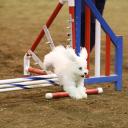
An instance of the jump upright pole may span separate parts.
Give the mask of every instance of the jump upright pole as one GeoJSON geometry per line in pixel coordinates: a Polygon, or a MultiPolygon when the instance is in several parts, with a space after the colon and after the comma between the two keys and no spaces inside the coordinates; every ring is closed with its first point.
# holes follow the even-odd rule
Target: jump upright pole
{"type": "Polygon", "coordinates": [[[76,39],[75,38],[76,42],[76,46],[75,51],[76,49],[76,54],[79,56],[81,44],[82,39],[81,38],[82,22],[81,24],[82,16],[81,18],[82,10],[82,0],[75,0],[75,21],[76,33],[76,37],[75,35],[76,39]]]}
{"type": "Polygon", "coordinates": [[[70,17],[71,15],[71,25],[72,39],[72,46],[75,50],[76,46],[76,43],[75,38],[76,40],[75,35],[75,0],[68,0],[69,12],[70,17]]]}
{"type": "Polygon", "coordinates": [[[109,35],[107,33],[106,35],[106,51],[105,62],[106,60],[105,67],[105,75],[108,76],[110,75],[110,47],[111,43],[110,45],[111,40],[109,35]]]}
{"type": "Polygon", "coordinates": [[[100,23],[96,18],[95,23],[96,23],[95,28],[95,76],[100,76],[100,69],[101,65],[100,67],[100,63],[101,57],[100,59],[101,54],[100,50],[101,52],[101,27],[100,23]]]}
{"type": "MultiPolygon", "coordinates": [[[[90,69],[90,42],[91,28],[91,24],[90,26],[91,20],[91,14],[90,9],[86,4],[85,6],[85,46],[87,50],[88,55],[87,62],[87,67],[89,71],[90,69]]],[[[89,78],[89,75],[88,76],[89,78]]]]}

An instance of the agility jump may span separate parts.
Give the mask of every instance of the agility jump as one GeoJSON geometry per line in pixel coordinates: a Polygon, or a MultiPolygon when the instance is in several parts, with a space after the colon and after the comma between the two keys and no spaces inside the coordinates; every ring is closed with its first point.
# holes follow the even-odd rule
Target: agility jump
{"type": "MultiPolygon", "coordinates": [[[[89,84],[104,83],[108,82],[109,83],[115,83],[115,89],[119,91],[123,90],[122,89],[122,55],[123,51],[122,44],[122,37],[120,36],[116,36],[114,32],[112,30],[98,11],[94,4],[92,0],[59,0],[59,1],[55,9],[49,18],[46,23],[42,28],[42,29],[30,48],[25,54],[24,59],[24,75],[31,75],[31,73],[35,73],[35,74],[47,76],[45,71],[43,71],[42,61],[39,58],[34,52],[45,34],[52,50],[53,46],[54,48],[53,41],[49,32],[48,29],[51,25],[63,6],[66,2],[68,2],[69,10],[69,15],[71,23],[69,27],[71,31],[70,36],[70,44],[75,50],[77,55],[78,53],[79,55],[81,44],[80,46],[81,40],[81,22],[82,24],[81,18],[81,14],[82,6],[81,6],[84,2],[85,6],[86,19],[85,24],[86,22],[85,29],[85,45],[87,49],[88,53],[88,69],[91,70],[90,63],[90,17],[91,11],[96,18],[96,37],[95,46],[96,44],[95,51],[95,71],[94,76],[88,76],[88,78],[85,78],[85,84],[89,84]],[[100,74],[101,67],[100,66],[100,52],[101,32],[101,28],[103,29],[106,34],[106,54],[105,59],[106,57],[105,68],[105,74],[103,75],[100,74]],[[114,44],[115,48],[115,70],[114,74],[110,74],[110,43],[114,44]],[[31,67],[30,62],[31,57],[37,64],[38,64],[40,68],[38,69],[31,67]]],[[[1,86],[0,90],[6,88],[6,90],[12,86],[10,90],[10,91],[14,89],[14,90],[25,89],[29,88],[24,82],[27,80],[28,82],[32,82],[34,83],[34,80],[30,81],[29,77],[24,79],[27,79],[25,80],[17,82],[11,81],[8,83],[2,83],[2,79],[0,82],[0,86],[1,86]],[[23,87],[20,87],[20,83],[21,85],[23,87]]],[[[38,83],[40,86],[47,85],[45,86],[50,86],[54,84],[58,84],[57,78],[51,77],[52,78],[48,78],[48,80],[53,80],[53,83],[46,82],[46,80],[41,80],[44,82],[37,83],[35,82],[39,88],[38,83]]],[[[35,76],[31,76],[35,78],[37,77],[35,76]]],[[[37,78],[39,77],[38,75],[37,78]]],[[[7,81],[9,80],[4,80],[7,81]]]]}
{"type": "MultiPolygon", "coordinates": [[[[46,27],[49,28],[52,23],[57,15],[58,14],[65,3],[68,2],[69,10],[69,15],[71,19],[71,27],[70,25],[71,33],[71,43],[72,47],[76,49],[76,53],[79,53],[80,51],[81,35],[81,22],[82,24],[81,17],[82,5],[84,2],[85,6],[86,15],[85,28],[85,45],[87,49],[88,53],[88,69],[91,70],[90,67],[90,17],[91,11],[96,18],[96,25],[95,50],[95,76],[89,76],[89,78],[85,79],[85,83],[88,84],[101,83],[110,82],[114,82],[116,90],[121,90],[122,88],[122,49],[122,37],[120,36],[116,36],[114,32],[112,30],[98,11],[94,4],[92,0],[64,0],[60,0],[52,14],[46,23],[46,27]],[[106,34],[106,53],[105,57],[106,59],[105,66],[105,70],[104,68],[105,73],[104,75],[100,75],[101,66],[100,65],[100,52],[101,32],[101,28],[103,29],[106,34]],[[115,48],[115,70],[114,74],[110,74],[110,45],[111,43],[114,44],[115,48]]],[[[43,37],[45,33],[44,30],[44,28],[43,27],[40,33],[37,37],[35,41],[33,43],[30,49],[33,53],[34,51],[40,42],[40,41],[43,37]]],[[[25,72],[25,74],[29,74],[29,67],[25,66],[24,70],[25,72]]],[[[30,56],[26,57],[28,58],[24,61],[29,60],[29,57],[30,56]]],[[[29,55],[29,52],[28,51],[28,56],[29,55]]]]}

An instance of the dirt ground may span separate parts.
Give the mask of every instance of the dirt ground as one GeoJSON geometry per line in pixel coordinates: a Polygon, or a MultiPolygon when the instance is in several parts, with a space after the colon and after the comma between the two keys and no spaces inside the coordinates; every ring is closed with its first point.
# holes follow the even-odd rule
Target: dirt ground
{"type": "MultiPolygon", "coordinates": [[[[25,90],[2,93],[0,93],[0,128],[128,128],[128,86],[127,88],[128,81],[128,70],[127,66],[128,62],[127,46],[128,36],[128,18],[128,4],[127,0],[123,0],[123,2],[120,0],[107,0],[104,12],[104,16],[109,24],[117,35],[123,35],[124,39],[123,72],[123,90],[120,92],[115,91],[113,84],[94,85],[103,87],[104,91],[103,95],[89,95],[87,100],[81,100],[77,101],[69,98],[65,98],[50,100],[50,101],[45,99],[44,96],[46,92],[54,92],[62,89],[58,87],[38,88],[29,90],[25,90]]],[[[51,14],[51,12],[55,7],[57,0],[4,0],[0,0],[0,79],[11,78],[19,77],[23,75],[23,57],[26,51],[31,47],[32,43],[35,39],[49,15],[51,14]]],[[[55,42],[58,42],[62,44],[66,44],[66,34],[67,32],[66,27],[68,24],[68,10],[66,6],[65,6],[55,21],[50,29],[51,34],[55,42]]],[[[49,47],[44,43],[46,39],[43,39],[38,47],[36,51],[42,60],[45,54],[49,51],[49,47]]],[[[91,63],[92,68],[94,64],[94,56],[92,52],[91,63]]],[[[104,48],[104,36],[102,40],[104,48]]],[[[112,61],[114,61],[114,57],[112,57],[112,61]]],[[[102,61],[103,66],[105,61],[102,61]]],[[[114,55],[113,51],[111,56],[114,55]]],[[[101,59],[104,60],[104,57],[101,59]]]]}

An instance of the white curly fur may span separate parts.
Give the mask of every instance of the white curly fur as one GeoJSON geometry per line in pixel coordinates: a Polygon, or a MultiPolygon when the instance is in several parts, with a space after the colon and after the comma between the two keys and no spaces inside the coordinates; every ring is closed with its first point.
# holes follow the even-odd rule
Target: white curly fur
{"type": "Polygon", "coordinates": [[[85,92],[86,88],[84,86],[84,78],[86,74],[88,74],[86,58],[87,60],[87,52],[85,48],[82,48],[82,49],[79,56],[76,55],[74,50],[70,47],[65,48],[64,46],[58,46],[56,47],[55,47],[53,51],[52,51],[46,55],[45,54],[43,65],[44,65],[44,69],[45,71],[49,71],[49,69],[53,68],[54,72],[58,76],[60,83],[63,87],[63,88],[72,98],[77,99],[87,98],[87,94],[85,92]]]}

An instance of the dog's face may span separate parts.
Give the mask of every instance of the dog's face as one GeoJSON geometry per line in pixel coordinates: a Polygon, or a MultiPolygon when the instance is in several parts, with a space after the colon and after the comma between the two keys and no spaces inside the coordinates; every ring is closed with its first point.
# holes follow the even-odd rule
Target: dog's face
{"type": "Polygon", "coordinates": [[[83,77],[82,78],[86,77],[86,76],[88,73],[87,64],[86,60],[84,60],[79,57],[78,57],[75,63],[74,62],[74,66],[71,67],[74,68],[74,74],[79,77],[83,77]]]}
{"type": "Polygon", "coordinates": [[[86,58],[87,60],[87,52],[85,48],[82,48],[82,49],[79,56],[76,55],[73,49],[69,48],[71,49],[67,49],[70,50],[68,52],[69,54],[68,55],[71,61],[72,61],[72,65],[70,66],[70,70],[71,68],[74,74],[75,75],[79,77],[84,77],[88,74],[87,63],[86,58]]]}

